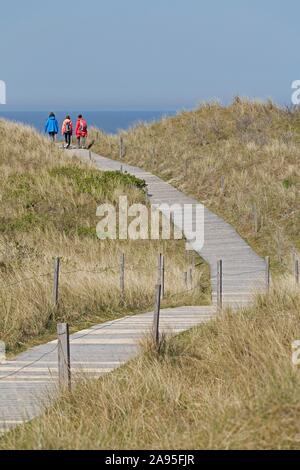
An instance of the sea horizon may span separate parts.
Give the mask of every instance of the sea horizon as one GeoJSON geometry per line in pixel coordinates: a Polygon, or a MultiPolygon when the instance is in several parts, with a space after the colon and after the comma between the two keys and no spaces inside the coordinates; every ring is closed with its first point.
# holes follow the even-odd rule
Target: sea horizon
{"type": "MultiPolygon", "coordinates": [[[[74,110],[66,112],[61,110],[54,112],[60,125],[68,113],[74,122],[77,118],[78,114],[82,114],[88,122],[89,127],[96,127],[107,133],[114,134],[121,130],[127,130],[141,122],[145,122],[149,123],[161,120],[162,118],[176,115],[178,111],[168,110],[105,110],[101,111],[93,110],[74,110]]],[[[49,114],[49,110],[0,110],[0,118],[20,123],[31,126],[40,132],[44,133],[44,126],[49,114]]]]}

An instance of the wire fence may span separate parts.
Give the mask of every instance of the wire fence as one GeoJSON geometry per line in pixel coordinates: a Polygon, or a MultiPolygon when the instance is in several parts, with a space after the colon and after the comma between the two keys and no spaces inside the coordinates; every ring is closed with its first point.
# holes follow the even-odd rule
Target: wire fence
{"type": "MultiPolygon", "coordinates": [[[[158,274],[162,268],[153,265],[143,266],[139,264],[125,264],[125,257],[123,254],[123,266],[122,262],[111,266],[107,266],[100,268],[98,264],[88,269],[63,270],[59,267],[58,279],[62,276],[69,276],[75,274],[102,275],[107,274],[114,274],[125,277],[124,276],[126,272],[131,272],[142,273],[152,275],[158,270],[158,274]]],[[[241,271],[239,266],[237,267],[236,272],[229,272],[223,269],[222,275],[223,281],[230,280],[237,278],[243,279],[246,275],[250,277],[255,275],[267,276],[268,265],[267,258],[265,266],[258,269],[241,271]]],[[[39,279],[48,279],[53,277],[56,273],[52,272],[40,273],[36,273],[31,276],[22,278],[12,282],[4,283],[0,281],[0,292],[4,292],[8,289],[14,287],[39,279]]],[[[189,269],[183,273],[186,290],[178,292],[168,295],[171,297],[181,295],[190,291],[188,285],[193,283],[193,274],[197,268],[201,268],[201,263],[195,263],[195,261],[191,261],[189,269]]],[[[293,271],[296,283],[299,283],[299,261],[296,256],[294,260],[293,271]]],[[[212,282],[218,280],[218,274],[212,274],[210,278],[212,282]]],[[[162,275],[165,276],[165,268],[162,275]]],[[[59,290],[59,285],[55,287],[59,290]]]]}
{"type": "MultiPolygon", "coordinates": [[[[51,350],[44,353],[41,356],[9,373],[0,377],[0,381],[2,381],[17,375],[21,372],[35,365],[48,356],[52,354],[58,350],[59,344],[58,346],[58,342],[51,350]]],[[[74,344],[78,340],[85,338],[98,331],[108,328],[116,323],[124,320],[124,318],[120,318],[112,321],[113,322],[107,322],[104,324],[97,327],[93,327],[88,331],[80,336],[74,335],[75,336],[68,341],[70,345],[74,344]]],[[[189,292],[195,291],[196,287],[187,291],[178,292],[169,297],[174,297],[189,292]]],[[[65,358],[66,363],[68,358],[65,358]]]]}
{"type": "MultiPolygon", "coordinates": [[[[68,350],[70,345],[79,340],[93,334],[97,331],[108,328],[112,325],[123,320],[125,318],[120,318],[92,328],[79,336],[76,334],[70,339],[67,332],[67,340],[68,348],[65,349],[60,346],[60,337],[58,336],[57,344],[51,349],[32,361],[11,372],[0,377],[0,382],[16,375],[22,371],[31,367],[58,350],[63,354],[63,360],[61,363],[63,368],[68,367],[69,359],[65,357],[64,350],[68,350]]],[[[235,273],[226,273],[223,269],[223,261],[219,259],[217,267],[217,275],[211,275],[211,281],[217,280],[217,305],[218,309],[222,309],[223,305],[223,288],[225,279],[235,279],[244,275],[248,276],[261,274],[265,276],[266,290],[268,291],[270,287],[270,259],[268,256],[265,261],[265,267],[260,269],[240,271],[235,273]]],[[[54,272],[54,290],[58,288],[58,284],[59,274],[63,275],[67,275],[79,273],[96,274],[104,274],[110,272],[119,273],[121,279],[124,279],[125,259],[125,255],[122,253],[120,264],[99,269],[99,265],[95,266],[94,269],[81,269],[69,271],[57,271],[59,257],[56,259],[54,272]]],[[[185,289],[166,296],[169,300],[199,291],[199,285],[195,285],[194,280],[194,276],[195,268],[200,264],[196,264],[194,259],[192,259],[189,271],[184,272],[184,279],[185,289]]],[[[154,317],[159,316],[161,299],[164,295],[164,290],[160,289],[165,283],[165,265],[164,256],[160,254],[158,257],[158,263],[156,267],[157,273],[157,282],[156,289],[159,285],[159,299],[155,296],[154,317]]],[[[38,273],[33,276],[25,278],[17,282],[7,284],[0,286],[0,290],[3,287],[12,287],[35,279],[39,277],[44,278],[53,275],[53,271],[48,273],[38,273]]],[[[153,272],[153,267],[143,267],[139,265],[127,266],[127,270],[132,271],[137,270],[144,272],[153,272]]],[[[294,269],[295,281],[299,286],[299,261],[295,257],[294,264],[294,269]]],[[[66,376],[66,370],[59,371],[60,376],[66,376]]],[[[159,337],[159,331],[155,332],[156,342],[159,337]]],[[[159,322],[156,317],[156,327],[159,328],[159,322]]],[[[124,283],[121,286],[121,292],[125,288],[124,283]]]]}
{"type": "MultiPolygon", "coordinates": [[[[86,273],[87,274],[92,274],[97,275],[102,274],[113,273],[118,274],[119,265],[114,266],[110,266],[102,269],[80,269],[65,271],[60,270],[60,275],[82,274],[86,273]]],[[[53,276],[53,272],[46,273],[37,273],[32,276],[23,278],[17,281],[10,283],[0,283],[0,291],[6,291],[4,290],[11,287],[15,287],[19,285],[25,284],[26,282],[33,281],[39,278],[45,278],[53,276]]],[[[150,272],[148,268],[144,268],[138,267],[139,271],[150,272]]],[[[133,271],[136,267],[128,267],[127,270],[133,271]]]]}
{"type": "MultiPolygon", "coordinates": [[[[58,350],[58,342],[51,350],[44,353],[39,357],[15,370],[3,376],[0,376],[0,381],[1,381],[16,375],[20,372],[33,366],[38,363],[46,357],[52,354],[58,350]]],[[[80,339],[87,337],[92,334],[103,329],[107,329],[112,325],[123,320],[125,318],[120,318],[95,327],[93,327],[87,332],[79,336],[77,336],[75,332],[74,338],[69,340],[70,344],[72,344],[80,339]]]]}
{"type": "Polygon", "coordinates": [[[23,366],[3,376],[0,376],[0,381],[1,381],[16,375],[20,372],[36,364],[42,360],[44,358],[49,355],[53,353],[58,349],[58,345],[56,345],[53,349],[41,355],[40,357],[36,359],[31,362],[27,363],[23,366]]]}
{"type": "MultiPolygon", "coordinates": [[[[98,275],[111,273],[114,274],[119,275],[123,268],[124,269],[128,272],[145,273],[151,275],[161,268],[153,265],[143,266],[137,264],[125,265],[124,264],[124,268],[121,264],[115,264],[117,265],[107,266],[99,270],[99,265],[96,265],[90,269],[81,269],[67,270],[59,269],[59,276],[68,276],[74,274],[81,274],[98,275]]],[[[4,283],[0,281],[0,291],[4,291],[8,288],[18,286],[37,279],[50,278],[54,276],[54,271],[50,272],[44,273],[36,273],[29,277],[23,277],[16,281],[12,282],[4,283]]],[[[193,267],[197,268],[201,266],[200,264],[193,267]]],[[[174,295],[178,295],[177,293],[174,295]]]]}
{"type": "Polygon", "coordinates": [[[22,280],[11,283],[1,283],[0,286],[0,290],[5,290],[2,288],[5,288],[14,287],[30,281],[34,280],[38,278],[48,277],[52,275],[50,272],[45,274],[41,273],[38,273],[33,276],[21,279],[22,280]]]}
{"type": "MultiPolygon", "coordinates": [[[[223,279],[227,279],[239,277],[240,278],[245,275],[249,276],[250,275],[255,274],[259,274],[264,275],[265,273],[265,267],[260,269],[248,271],[239,271],[235,273],[227,272],[223,272],[223,279]]],[[[212,280],[216,280],[218,276],[216,275],[214,275],[210,277],[212,280]]]]}
{"type": "MultiPolygon", "coordinates": [[[[121,263],[99,269],[99,264],[94,266],[90,269],[61,270],[60,258],[56,258],[54,264],[54,271],[45,273],[37,273],[32,276],[23,278],[16,282],[1,284],[0,287],[0,291],[12,287],[25,284],[26,283],[41,278],[53,277],[53,287],[55,291],[58,291],[59,287],[59,282],[60,276],[68,276],[73,274],[84,273],[91,275],[98,275],[110,273],[119,274],[120,278],[124,276],[125,266],[125,255],[122,253],[120,262],[121,263]]],[[[157,276],[157,282],[165,285],[165,263],[164,256],[159,253],[157,266],[150,265],[146,267],[136,264],[126,265],[126,271],[141,273],[148,273],[157,276]]],[[[33,366],[49,355],[53,354],[58,348],[58,343],[55,347],[44,353],[40,357],[5,375],[0,376],[0,382],[16,375],[20,372],[33,366]]],[[[109,327],[116,322],[124,320],[122,318],[107,322],[97,327],[93,327],[87,332],[79,336],[75,334],[73,338],[69,342],[71,344],[80,339],[89,336],[95,332],[109,327]]],[[[174,299],[184,295],[190,294],[199,290],[199,286],[189,286],[186,284],[185,289],[172,294],[168,293],[168,300],[174,299]]],[[[196,264],[190,268],[191,270],[196,268],[196,264]]],[[[54,298],[58,298],[57,292],[56,292],[54,298]]],[[[125,285],[123,285],[123,289],[125,289],[125,285]]]]}

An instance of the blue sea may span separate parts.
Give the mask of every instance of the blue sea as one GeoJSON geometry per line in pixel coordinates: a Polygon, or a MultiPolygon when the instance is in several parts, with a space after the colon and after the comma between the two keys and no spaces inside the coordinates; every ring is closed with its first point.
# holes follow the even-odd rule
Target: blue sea
{"type": "MultiPolygon", "coordinates": [[[[69,113],[74,123],[78,115],[79,114],[83,114],[88,123],[89,127],[94,126],[101,129],[107,133],[114,134],[121,130],[126,130],[140,122],[151,122],[159,120],[163,117],[175,115],[175,111],[85,111],[74,111],[69,113]]],[[[50,112],[46,111],[5,111],[0,108],[0,117],[10,120],[23,123],[35,127],[39,132],[44,132],[44,125],[50,112]]],[[[65,112],[59,111],[55,113],[60,124],[66,116],[65,112]]]]}

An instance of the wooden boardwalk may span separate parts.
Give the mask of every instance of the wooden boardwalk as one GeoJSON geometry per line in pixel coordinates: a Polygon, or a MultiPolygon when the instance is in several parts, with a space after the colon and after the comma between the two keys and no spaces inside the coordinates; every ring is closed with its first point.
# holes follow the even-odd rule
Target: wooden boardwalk
{"type": "MultiPolygon", "coordinates": [[[[191,246],[209,263],[211,270],[212,294],[212,307],[185,307],[163,310],[161,314],[161,330],[174,333],[179,333],[212,318],[216,314],[217,271],[217,261],[222,258],[224,265],[224,303],[233,307],[249,303],[254,292],[265,289],[265,264],[241,238],[232,227],[204,207],[204,244],[195,241],[191,246]]],[[[57,395],[57,341],[53,341],[31,349],[19,355],[16,359],[0,364],[0,431],[5,431],[37,416],[42,410],[57,395]]],[[[73,378],[78,374],[92,378],[96,378],[124,364],[138,353],[140,340],[151,330],[153,312],[150,312],[105,323],[80,332],[71,336],[71,363],[73,378]]],[[[196,200],[190,198],[150,173],[138,168],[122,164],[123,170],[145,180],[148,187],[148,193],[151,203],[158,204],[166,203],[170,205],[199,204],[196,200]]],[[[98,168],[105,170],[121,170],[121,163],[92,153],[92,158],[98,168]]],[[[185,233],[189,238],[194,222],[192,215],[185,226],[185,233]]],[[[89,159],[89,151],[75,150],[74,154],[81,158],[89,159]]]]}
{"type": "MultiPolygon", "coordinates": [[[[0,364],[0,433],[39,415],[44,407],[57,396],[57,341],[53,341],[43,345],[35,347],[19,355],[16,359],[0,364]]],[[[96,378],[119,367],[135,356],[139,350],[139,344],[146,334],[151,332],[153,317],[153,312],[129,316],[84,330],[70,336],[71,367],[73,380],[76,376],[83,377],[96,378]]],[[[215,314],[215,308],[209,307],[183,307],[171,309],[165,309],[161,311],[161,330],[173,334],[179,333],[201,323],[209,320],[215,314]]]]}
{"type": "MultiPolygon", "coordinates": [[[[201,205],[204,213],[204,244],[194,242],[191,247],[210,265],[211,273],[212,297],[213,305],[217,299],[217,261],[223,259],[223,303],[232,307],[240,307],[251,302],[254,293],[264,291],[266,287],[266,264],[237,233],[232,226],[194,199],[189,197],[154,175],[137,167],[132,166],[91,153],[85,150],[74,150],[73,153],[80,158],[88,160],[90,156],[97,167],[104,171],[115,170],[122,170],[145,180],[148,188],[148,193],[151,204],[160,205],[166,203],[170,205],[201,205]]],[[[192,216],[184,226],[185,235],[190,239],[190,229],[195,224],[192,216]]]]}

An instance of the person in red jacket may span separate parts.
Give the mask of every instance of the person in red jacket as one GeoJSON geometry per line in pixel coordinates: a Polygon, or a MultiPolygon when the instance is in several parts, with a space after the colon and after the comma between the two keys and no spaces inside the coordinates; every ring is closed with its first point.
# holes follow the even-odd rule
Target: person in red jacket
{"type": "Polygon", "coordinates": [[[85,148],[87,135],[88,135],[88,128],[86,120],[85,120],[81,114],[78,117],[76,124],[76,134],[78,146],[78,148],[85,148]]]}
{"type": "Polygon", "coordinates": [[[62,134],[65,138],[66,145],[66,149],[70,148],[71,143],[71,139],[73,132],[73,124],[69,115],[67,115],[66,118],[63,123],[62,128],[62,134]]]}

